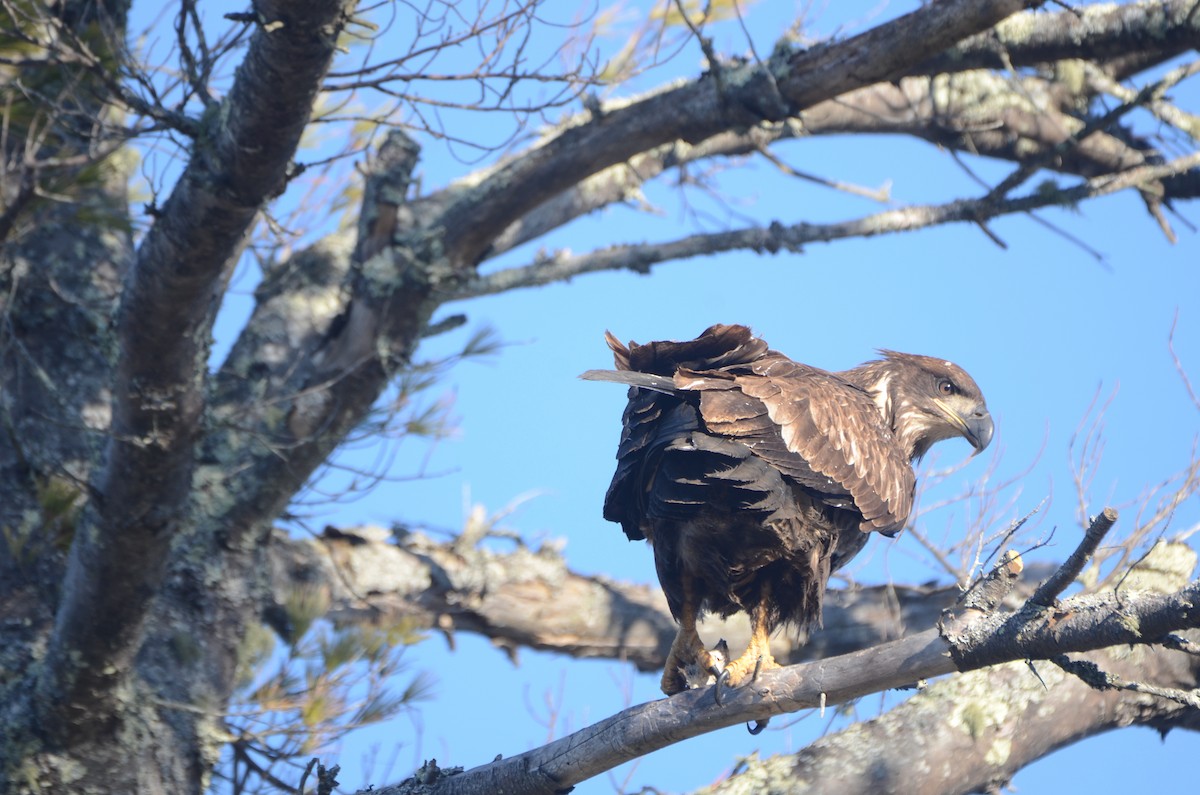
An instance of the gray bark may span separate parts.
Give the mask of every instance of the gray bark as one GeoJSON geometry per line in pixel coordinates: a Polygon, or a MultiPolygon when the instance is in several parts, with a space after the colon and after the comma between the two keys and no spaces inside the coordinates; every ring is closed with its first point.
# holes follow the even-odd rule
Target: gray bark
{"type": "MultiPolygon", "coordinates": [[[[1087,595],[1067,600],[1053,610],[1029,603],[1018,612],[986,614],[971,610],[938,628],[846,655],[766,672],[716,703],[712,688],[697,689],[632,708],[524,754],[430,780],[412,779],[382,793],[472,793],[495,792],[557,793],[618,764],[707,731],[795,711],[840,704],[873,692],[908,685],[948,673],[972,671],[1009,662],[1094,650],[1108,643],[1126,645],[1153,643],[1170,632],[1200,627],[1193,605],[1200,596],[1200,580],[1173,594],[1140,593],[1087,595]]],[[[959,685],[960,680],[904,708],[892,723],[884,719],[848,730],[846,741],[796,761],[800,781],[784,791],[811,791],[911,792],[904,782],[922,781],[919,792],[967,792],[1016,769],[989,741],[1027,762],[1058,747],[1063,737],[1077,738],[1115,725],[1105,706],[1129,716],[1142,708],[1144,716],[1169,725],[1171,716],[1192,724],[1196,709],[1142,698],[1106,700],[1098,712],[1043,736],[1026,735],[1014,750],[1013,736],[1026,709],[1062,709],[1066,701],[1047,701],[1036,692],[1041,683],[1012,682],[1013,667],[1001,665],[959,685]],[[957,687],[979,688],[983,685],[1012,717],[1003,721],[983,711],[988,701],[964,700],[965,715],[950,715],[950,726],[938,736],[943,742],[926,757],[911,753],[912,744],[890,742],[898,732],[919,732],[926,721],[946,718],[946,705],[957,687]],[[967,749],[962,739],[996,730],[1001,733],[967,749]],[[891,755],[880,750],[890,743],[898,748],[891,755]],[[994,689],[1009,684],[1007,692],[994,689]]],[[[1195,683],[1195,661],[1177,652],[1163,652],[1185,660],[1176,672],[1185,683],[1195,683]]],[[[754,791],[756,779],[744,778],[729,791],[754,791]]],[[[1056,691],[1055,700],[1073,695],[1070,688],[1056,691]]],[[[1144,676],[1137,664],[1121,668],[1144,676]]],[[[774,773],[788,762],[768,763],[774,773]]]]}
{"type": "MultiPolygon", "coordinates": [[[[303,541],[276,534],[270,553],[272,606],[282,607],[297,589],[316,588],[329,597],[328,616],[337,623],[374,622],[411,625],[452,634],[463,631],[481,634],[505,649],[533,648],[579,658],[625,659],[644,671],[660,670],[677,629],[658,586],[634,584],[574,572],[559,552],[550,546],[535,550],[521,546],[507,554],[456,542],[436,543],[421,534],[407,534],[393,543],[358,536],[349,530],[303,541]]],[[[834,590],[827,596],[823,627],[805,639],[781,632],[771,640],[775,658],[795,663],[845,654],[901,637],[907,628],[932,627],[958,597],[958,589],[898,585],[834,590]]],[[[709,615],[700,625],[706,638],[724,637],[732,647],[744,646],[750,634],[744,615],[722,620],[709,615]]]]}
{"type": "MultiPolygon", "coordinates": [[[[222,551],[210,571],[170,556],[198,539],[201,549],[218,547],[205,504],[207,495],[194,484],[196,448],[205,420],[205,367],[212,322],[233,263],[263,203],[280,191],[348,10],[341,3],[259,5],[260,13],[284,23],[270,33],[264,27],[253,37],[232,91],[202,126],[191,161],[136,253],[120,266],[120,288],[107,275],[109,306],[118,299],[111,336],[100,338],[100,351],[113,353],[112,369],[80,368],[93,379],[76,388],[78,372],[50,382],[77,403],[95,401],[62,421],[68,429],[104,409],[85,469],[70,486],[88,495],[70,529],[70,550],[64,571],[44,574],[60,591],[51,599],[28,588],[18,592],[19,610],[35,613],[40,621],[23,629],[25,644],[6,669],[26,673],[7,681],[3,715],[7,735],[27,738],[0,748],[0,779],[38,787],[68,787],[77,792],[200,791],[215,759],[216,721],[229,693],[239,628],[254,604],[247,596],[251,550],[222,551]],[[185,637],[209,640],[183,649],[185,637]]],[[[97,339],[80,334],[67,357],[53,320],[33,310],[28,317],[47,323],[46,336],[13,343],[42,381],[48,381],[83,351],[95,351],[97,339]]],[[[88,269],[96,250],[52,251],[48,279],[56,289],[59,274],[80,273],[99,281],[106,269],[88,269]]],[[[45,483],[71,461],[61,457],[78,445],[68,445],[39,459],[24,480],[45,483]]],[[[34,540],[45,530],[25,515],[10,525],[34,540]]],[[[31,234],[17,254],[50,242],[45,227],[31,234]]],[[[45,419],[41,421],[15,440],[38,439],[45,419]]],[[[38,402],[11,407],[10,414],[39,412],[38,402]]],[[[37,283],[13,285],[18,296],[30,295],[37,283]]],[[[5,561],[20,571],[29,565],[16,558],[5,561]]],[[[38,563],[57,563],[47,554],[38,563]]]]}
{"type": "MultiPolygon", "coordinates": [[[[819,740],[795,756],[748,760],[743,769],[727,780],[702,791],[713,795],[764,792],[802,794],[995,792],[1008,783],[1019,769],[1062,747],[1107,730],[1133,725],[1146,725],[1165,731],[1171,728],[1197,729],[1196,710],[1147,694],[1096,690],[1052,665],[1017,661],[940,681],[884,715],[819,740]]],[[[1196,657],[1160,649],[1137,647],[1094,652],[1081,657],[1132,680],[1150,680],[1183,689],[1194,689],[1200,677],[1196,657]]]]}

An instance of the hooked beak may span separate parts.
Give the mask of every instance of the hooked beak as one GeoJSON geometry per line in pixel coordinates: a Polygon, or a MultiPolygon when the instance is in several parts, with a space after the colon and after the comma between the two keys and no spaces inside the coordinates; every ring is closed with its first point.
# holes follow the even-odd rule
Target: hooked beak
{"type": "Polygon", "coordinates": [[[960,418],[963,423],[963,432],[964,436],[974,448],[974,455],[977,455],[987,448],[994,435],[994,424],[989,412],[985,408],[974,412],[971,416],[960,418]]]}
{"type": "Polygon", "coordinates": [[[989,412],[984,408],[977,409],[969,415],[964,416],[952,409],[944,402],[940,400],[934,401],[951,423],[958,427],[960,432],[974,448],[973,455],[977,455],[987,448],[994,434],[994,424],[989,412]]]}

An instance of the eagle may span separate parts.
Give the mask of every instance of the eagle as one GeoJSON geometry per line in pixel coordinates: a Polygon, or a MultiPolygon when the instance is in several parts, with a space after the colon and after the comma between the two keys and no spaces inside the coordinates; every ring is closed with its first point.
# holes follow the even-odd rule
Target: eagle
{"type": "Polygon", "coordinates": [[[743,325],[713,325],[693,340],[622,344],[608,331],[605,338],[614,355],[616,370],[591,370],[581,377],[629,385],[614,475],[604,501],[603,517],[619,524],[630,540],[647,540],[652,548],[658,577],[679,630],[667,657],[661,690],[669,695],[688,688],[688,672],[707,671],[731,687],[778,665],[770,654],[769,636],[782,625],[804,630],[820,623],[823,596],[831,574],[860,552],[872,532],[894,537],[904,527],[914,502],[916,476],[912,465],[938,441],[963,436],[978,453],[988,446],[995,428],[978,385],[963,369],[945,359],[883,350],[880,359],[837,373],[799,363],[774,350],[743,325]],[[741,656],[723,665],[723,656],[705,649],[695,625],[707,611],[724,617],[747,612],[753,634],[741,656]]]}

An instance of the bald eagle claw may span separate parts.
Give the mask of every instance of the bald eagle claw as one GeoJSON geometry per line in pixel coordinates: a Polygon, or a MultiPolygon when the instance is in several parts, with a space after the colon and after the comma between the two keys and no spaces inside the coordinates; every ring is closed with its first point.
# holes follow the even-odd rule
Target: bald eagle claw
{"type": "Polygon", "coordinates": [[[769,717],[768,719],[758,720],[755,721],[753,727],[747,722],[747,729],[750,734],[755,736],[761,733],[769,724],[769,717]]]}
{"type": "Polygon", "coordinates": [[[712,672],[717,676],[713,686],[714,690],[714,701],[719,706],[723,705],[722,686],[729,686],[730,674],[726,668],[721,670],[712,672]]]}

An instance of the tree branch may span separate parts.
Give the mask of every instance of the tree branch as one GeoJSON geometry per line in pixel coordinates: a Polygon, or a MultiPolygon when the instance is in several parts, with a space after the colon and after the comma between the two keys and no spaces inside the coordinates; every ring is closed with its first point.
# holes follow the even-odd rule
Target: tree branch
{"type": "MultiPolygon", "coordinates": [[[[407,625],[438,630],[453,644],[454,632],[480,633],[515,657],[521,646],[582,658],[600,658],[627,661],[644,671],[661,670],[677,629],[658,586],[626,583],[575,572],[551,545],[535,550],[520,545],[505,553],[452,541],[438,543],[419,533],[409,533],[391,543],[381,540],[389,534],[379,528],[335,530],[330,527],[320,539],[298,540],[276,532],[270,558],[272,604],[263,611],[275,615],[297,591],[316,588],[329,596],[328,618],[340,625],[360,622],[407,625]]],[[[830,590],[826,596],[823,626],[804,638],[781,632],[770,641],[774,657],[792,663],[849,653],[904,636],[907,628],[933,625],[960,600],[959,588],[884,585],[830,590]]],[[[734,647],[747,643],[751,632],[744,615],[722,620],[710,615],[701,622],[701,634],[712,641],[724,637],[734,647]]],[[[1006,588],[1013,587],[1019,558],[999,567],[1006,588]]],[[[1039,563],[1023,570],[1031,581],[1049,575],[1054,567],[1039,563]]],[[[1015,580],[1016,592],[1024,599],[1032,590],[1015,580]]],[[[994,607],[1005,597],[998,595],[989,604],[994,607]]]]}
{"type": "Polygon", "coordinates": [[[1093,519],[1079,545],[1064,564],[1036,590],[1030,600],[1034,604],[1048,608],[1052,607],[1060,594],[1076,580],[1109,530],[1113,527],[1118,517],[1117,510],[1107,506],[1101,513],[1093,519]]]}
{"type": "MultiPolygon", "coordinates": [[[[477,632],[513,653],[522,646],[583,658],[603,658],[629,661],[642,671],[660,670],[677,629],[658,586],[630,584],[574,572],[551,546],[535,550],[520,545],[506,553],[451,542],[437,543],[416,532],[390,544],[378,539],[382,532],[329,531],[320,539],[296,540],[277,532],[271,546],[272,611],[277,611],[295,591],[316,587],[329,595],[329,618],[336,623],[372,622],[403,623],[443,631],[453,643],[453,632],[477,632]]],[[[777,659],[794,662],[848,653],[902,636],[906,627],[932,626],[960,595],[957,587],[933,588],[896,585],[831,590],[826,597],[823,627],[804,639],[782,632],[772,639],[772,650],[777,659]]],[[[749,641],[749,625],[743,616],[722,621],[710,615],[701,624],[702,635],[713,640],[721,636],[735,646],[749,641]]]]}
{"type": "MultiPolygon", "coordinates": [[[[758,789],[777,789],[798,795],[823,791],[830,780],[837,780],[840,793],[865,793],[904,788],[900,783],[919,779],[929,794],[995,791],[1026,765],[1060,747],[1105,730],[1135,723],[1152,726],[1163,732],[1176,726],[1196,729],[1200,724],[1200,713],[1194,707],[1200,662],[1187,638],[1169,634],[1158,639],[1159,646],[1120,646],[1089,653],[1075,662],[1058,655],[1051,658],[1054,664],[1091,673],[1105,692],[1049,666],[1012,662],[940,681],[881,716],[815,742],[791,758],[751,759],[740,772],[712,788],[710,793],[736,793],[749,781],[758,789]],[[901,733],[907,740],[901,745],[893,740],[901,733]]],[[[1154,579],[1154,586],[1172,583],[1167,589],[1186,588],[1196,564],[1196,554],[1182,544],[1171,558],[1172,577],[1154,579]]],[[[1063,612],[1044,610],[1030,599],[1026,608],[1056,624],[1063,612]]],[[[1134,566],[1133,575],[1145,569],[1158,572],[1164,561],[1147,557],[1134,566]]],[[[991,575],[1006,575],[1003,561],[991,575]]],[[[1059,571],[1069,571],[1075,564],[1065,564],[1059,571]]]]}
{"type": "Polygon", "coordinates": [[[793,116],[817,103],[862,87],[898,78],[918,61],[921,52],[939,52],[964,37],[985,30],[1030,3],[1014,0],[951,0],[929,5],[845,41],[831,42],[790,54],[784,53],[766,69],[755,63],[721,70],[721,81],[703,78],[612,110],[589,122],[568,128],[532,150],[502,165],[452,202],[443,215],[446,227],[465,231],[447,246],[448,259],[460,266],[472,266],[481,259],[491,241],[516,220],[542,202],[595,173],[672,140],[702,141],[725,130],[793,116]]]}
{"type": "MultiPolygon", "coordinates": [[[[1177,726],[1196,728],[1196,712],[1152,696],[1112,692],[1100,693],[1052,666],[1013,662],[940,680],[881,716],[819,739],[795,755],[748,759],[730,778],[702,791],[707,795],[733,795],[749,789],[803,795],[827,792],[831,781],[837,781],[837,792],[849,795],[905,790],[916,780],[928,795],[955,795],[966,792],[999,792],[1019,770],[1059,748],[1111,729],[1138,723],[1164,730],[1177,726]]],[[[1195,687],[1199,665],[1187,656],[1152,647],[1091,652],[1087,657],[1113,669],[1181,687],[1195,687]]]]}
{"type": "Polygon", "coordinates": [[[72,547],[56,626],[37,688],[42,728],[63,740],[91,733],[111,718],[113,688],[127,675],[139,644],[150,597],[162,582],[171,542],[185,523],[184,508],[190,496],[194,445],[199,436],[209,336],[223,284],[263,201],[283,189],[287,167],[310,116],[313,98],[328,66],[347,10],[341,0],[311,0],[305,3],[259,4],[260,14],[283,25],[258,30],[220,113],[212,116],[180,181],[138,250],[136,262],[126,277],[116,324],[120,355],[113,393],[113,416],[106,458],[72,547]]]}
{"type": "Polygon", "coordinates": [[[625,269],[645,273],[655,264],[725,251],[746,249],[758,252],[801,251],[805,244],[904,231],[958,222],[977,223],[1006,215],[1059,205],[1072,205],[1083,200],[1165,180],[1200,167],[1200,152],[1160,166],[1143,166],[1089,179],[1071,188],[1036,192],[1022,197],[965,199],[938,205],[914,205],[869,215],[853,221],[824,224],[773,225],[732,231],[692,235],[669,243],[616,246],[582,255],[555,254],[525,266],[506,269],[467,280],[452,297],[457,300],[567,280],[586,273],[625,269]]]}
{"type": "MultiPolygon", "coordinates": [[[[1193,17],[1189,0],[1095,7],[1049,14],[1020,13],[994,29],[971,37],[937,59],[924,62],[902,80],[876,83],[813,105],[796,114],[803,122],[761,123],[744,133],[728,129],[691,146],[684,139],[640,153],[597,173],[526,213],[498,238],[487,254],[494,255],[612,202],[625,200],[645,182],[670,167],[709,156],[746,154],[781,138],[837,133],[907,133],[954,149],[1021,162],[1053,148],[1083,123],[1067,115],[1089,99],[1080,93],[1086,87],[1029,76],[998,75],[981,69],[1008,70],[1012,68],[1078,58],[1081,51],[1100,50],[1106,58],[1147,52],[1146,47],[1165,45],[1163,59],[1200,43],[1200,23],[1193,17]],[[1030,97],[1037,97],[1041,104],[1033,107],[1030,97]]],[[[1092,177],[1143,162],[1143,156],[1112,135],[1096,134],[1075,145],[1049,168],[1092,177]]],[[[1155,64],[1145,60],[1119,77],[1155,64]]],[[[1195,125],[1186,115],[1177,114],[1186,130],[1195,125]]],[[[572,119],[564,127],[590,123],[584,119],[572,119]]],[[[600,110],[605,115],[621,110],[625,105],[600,110]]],[[[1122,100],[1131,102],[1132,92],[1123,92],[1122,100]]]]}
{"type": "MultiPolygon", "coordinates": [[[[554,794],[612,767],[681,740],[727,726],[818,706],[839,704],[864,695],[957,671],[970,671],[1012,660],[1043,659],[1068,651],[1089,651],[1112,645],[1150,643],[1171,631],[1200,627],[1200,613],[1193,608],[1200,595],[1200,580],[1172,595],[1142,593],[1075,597],[1064,602],[1062,612],[1022,610],[1015,614],[982,616],[970,610],[965,620],[952,620],[943,627],[852,654],[762,673],[753,684],[726,693],[721,706],[714,703],[711,688],[688,691],[669,698],[632,707],[598,723],[529,752],[425,784],[427,794],[515,791],[554,794]]],[[[391,795],[416,791],[411,783],[376,790],[391,795]]]]}
{"type": "Polygon", "coordinates": [[[1090,60],[1099,61],[1139,54],[1142,59],[1140,69],[1152,64],[1144,58],[1151,55],[1156,63],[1195,47],[1200,40],[1200,17],[1196,14],[1193,0],[1155,0],[1151,2],[1084,6],[1054,13],[1027,12],[1014,15],[991,30],[970,37],[914,67],[909,73],[930,75],[980,68],[1000,70],[1045,64],[1079,58],[1082,42],[1090,60]]]}

